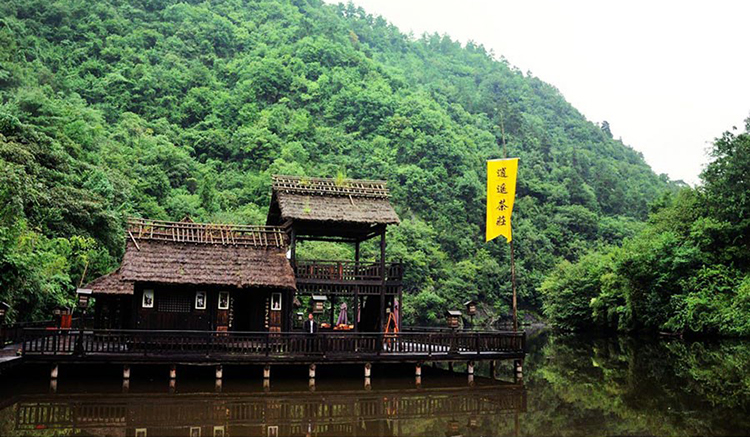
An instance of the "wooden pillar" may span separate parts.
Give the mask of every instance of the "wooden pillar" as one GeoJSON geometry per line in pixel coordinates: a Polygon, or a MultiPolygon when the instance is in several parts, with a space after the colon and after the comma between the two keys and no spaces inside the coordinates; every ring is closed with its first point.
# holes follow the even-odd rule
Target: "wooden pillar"
{"type": "MultiPolygon", "coordinates": [[[[287,320],[286,329],[288,332],[293,330],[294,318],[294,307],[293,303],[295,295],[295,291],[290,291],[287,298],[285,303],[286,305],[287,320]]],[[[290,261],[296,278],[296,242],[297,238],[295,229],[292,226],[290,234],[290,261]]]]}
{"type": "Polygon", "coordinates": [[[309,391],[314,392],[315,390],[315,385],[316,365],[314,364],[310,364],[309,367],[309,391]]]}
{"type": "Polygon", "coordinates": [[[398,324],[398,328],[399,332],[402,332],[403,306],[403,302],[402,298],[403,294],[402,286],[400,284],[398,287],[398,301],[399,305],[398,324]]]}
{"type": "Polygon", "coordinates": [[[290,264],[291,262],[293,268],[296,272],[296,232],[294,228],[294,227],[291,228],[290,237],[290,264]]]}
{"type": "Polygon", "coordinates": [[[336,297],[335,295],[331,295],[331,319],[330,323],[332,328],[334,327],[335,320],[336,306],[336,297]]]}
{"type": "Polygon", "coordinates": [[[448,363],[448,370],[451,372],[455,371],[454,370],[453,366],[454,366],[452,361],[451,361],[449,362],[448,363]]]}
{"type": "Polygon", "coordinates": [[[385,293],[386,289],[385,285],[386,271],[385,255],[386,243],[386,227],[384,226],[381,234],[380,245],[380,271],[381,275],[380,294],[380,306],[379,321],[378,332],[384,332],[385,314],[385,293]]]}
{"type": "MultiPolygon", "coordinates": [[[[355,332],[358,332],[359,314],[359,287],[358,282],[355,281],[354,292],[354,309],[353,313],[354,323],[353,322],[355,332]]],[[[359,274],[360,248],[360,241],[355,241],[355,279],[359,274]]]]}
{"type": "Polygon", "coordinates": [[[496,365],[497,361],[495,360],[491,360],[489,364],[490,364],[490,371],[489,369],[490,377],[492,380],[496,379],[496,365]]]}

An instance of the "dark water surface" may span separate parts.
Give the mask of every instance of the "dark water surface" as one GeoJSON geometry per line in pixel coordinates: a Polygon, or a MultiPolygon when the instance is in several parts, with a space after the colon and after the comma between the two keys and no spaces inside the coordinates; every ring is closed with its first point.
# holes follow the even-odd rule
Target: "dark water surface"
{"type": "Polygon", "coordinates": [[[513,381],[509,362],[497,370],[502,382],[485,378],[488,368],[480,366],[471,386],[466,375],[424,366],[421,386],[417,386],[412,367],[374,367],[370,388],[365,388],[362,367],[319,366],[315,387],[311,391],[304,367],[273,368],[270,387],[264,389],[259,367],[226,367],[221,388],[215,386],[212,368],[178,368],[177,384],[170,389],[166,367],[135,367],[127,392],[123,393],[120,368],[113,366],[62,367],[56,389],[52,392],[46,367],[22,367],[0,377],[0,436],[56,435],[139,436],[323,436],[346,435],[368,436],[625,435],[750,435],[750,343],[739,341],[688,342],[676,339],[599,339],[541,334],[530,336],[523,381],[513,381]]]}

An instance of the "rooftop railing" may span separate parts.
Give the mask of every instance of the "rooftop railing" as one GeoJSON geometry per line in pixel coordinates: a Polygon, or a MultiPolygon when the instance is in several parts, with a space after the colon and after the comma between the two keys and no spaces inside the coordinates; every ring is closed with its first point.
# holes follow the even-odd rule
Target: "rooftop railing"
{"type": "Polygon", "coordinates": [[[128,220],[128,234],[134,241],[143,240],[211,244],[285,248],[288,244],[288,239],[286,234],[281,228],[273,226],[257,226],[247,225],[182,222],[174,222],[133,218],[128,220]]]}

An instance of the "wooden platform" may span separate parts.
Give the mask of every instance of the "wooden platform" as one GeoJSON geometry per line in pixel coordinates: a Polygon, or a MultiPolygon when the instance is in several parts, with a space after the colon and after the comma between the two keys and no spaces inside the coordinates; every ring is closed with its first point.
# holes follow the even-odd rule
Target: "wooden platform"
{"type": "Polygon", "coordinates": [[[175,331],[113,330],[70,330],[38,331],[30,330],[22,344],[22,354],[26,361],[67,362],[201,364],[288,364],[384,362],[389,363],[412,362],[501,360],[524,358],[525,332],[408,332],[396,334],[370,333],[319,333],[314,335],[301,333],[175,331]]]}

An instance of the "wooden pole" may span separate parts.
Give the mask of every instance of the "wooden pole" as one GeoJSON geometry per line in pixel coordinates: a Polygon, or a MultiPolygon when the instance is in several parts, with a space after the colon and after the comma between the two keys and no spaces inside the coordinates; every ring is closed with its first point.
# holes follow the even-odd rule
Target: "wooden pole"
{"type": "MultiPolygon", "coordinates": [[[[290,233],[290,260],[293,271],[297,278],[296,255],[296,248],[297,238],[296,231],[292,225],[290,233]]],[[[294,307],[293,303],[295,296],[295,292],[293,291],[289,293],[289,299],[287,299],[286,311],[287,315],[287,322],[286,331],[292,331],[293,329],[294,307]]]]}
{"type": "Polygon", "coordinates": [[[511,272],[512,288],[512,299],[513,321],[513,327],[515,333],[518,328],[517,313],[517,301],[516,282],[514,248],[514,243],[511,239],[510,246],[511,272]]]}
{"type": "Polygon", "coordinates": [[[385,283],[386,273],[385,271],[386,267],[385,260],[386,238],[386,229],[384,225],[381,235],[380,248],[380,268],[381,272],[380,299],[380,305],[379,328],[378,332],[383,332],[384,328],[383,326],[385,319],[385,290],[386,288],[385,283]]]}
{"type": "MultiPolygon", "coordinates": [[[[517,313],[517,300],[516,279],[515,268],[514,245],[513,239],[510,242],[510,254],[511,270],[512,292],[513,329],[516,333],[518,328],[517,313]]],[[[507,150],[502,112],[498,111],[500,117],[501,137],[503,145],[503,157],[507,160],[507,150]]],[[[511,221],[511,233],[512,231],[512,219],[511,221]]]]}
{"type": "Polygon", "coordinates": [[[358,325],[359,323],[359,308],[360,304],[359,299],[359,287],[358,282],[356,279],[359,274],[360,248],[360,241],[356,241],[355,246],[355,275],[354,298],[354,309],[353,313],[354,323],[353,322],[355,332],[359,331],[358,325]]]}

